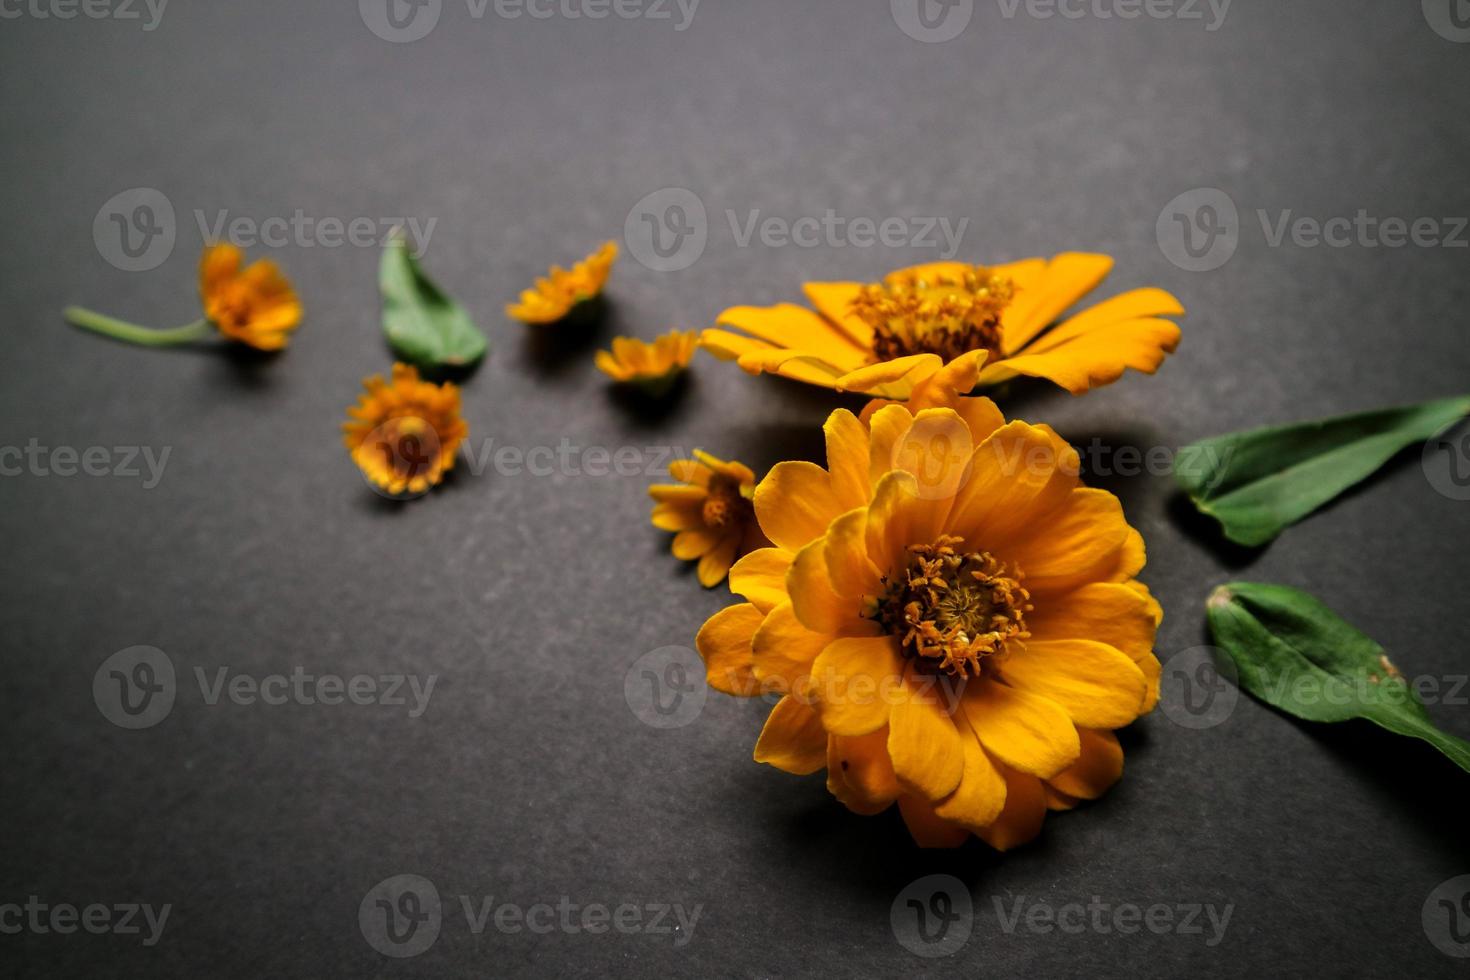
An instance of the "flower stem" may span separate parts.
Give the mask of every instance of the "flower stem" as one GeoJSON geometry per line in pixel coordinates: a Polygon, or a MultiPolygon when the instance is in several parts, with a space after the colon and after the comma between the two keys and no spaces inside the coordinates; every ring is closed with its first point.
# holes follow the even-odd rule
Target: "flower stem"
{"type": "Polygon", "coordinates": [[[75,326],[86,329],[117,339],[146,346],[172,346],[204,339],[212,333],[212,327],[206,318],[180,327],[165,329],[153,329],[129,323],[82,308],[73,306],[65,309],[63,315],[68,322],[75,326]]]}

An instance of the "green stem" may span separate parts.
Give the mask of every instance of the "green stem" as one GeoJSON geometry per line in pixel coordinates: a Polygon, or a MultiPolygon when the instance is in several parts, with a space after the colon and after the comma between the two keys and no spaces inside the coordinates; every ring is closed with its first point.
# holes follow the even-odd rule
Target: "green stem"
{"type": "Polygon", "coordinates": [[[75,326],[86,329],[117,339],[146,346],[172,346],[204,339],[212,333],[212,327],[208,320],[204,319],[179,327],[167,329],[153,329],[129,323],[79,307],[68,307],[63,314],[66,320],[75,326]]]}

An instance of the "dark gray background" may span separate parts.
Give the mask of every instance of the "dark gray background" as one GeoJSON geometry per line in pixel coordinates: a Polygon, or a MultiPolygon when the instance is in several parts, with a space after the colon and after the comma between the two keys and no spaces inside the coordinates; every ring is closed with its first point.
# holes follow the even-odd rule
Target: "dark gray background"
{"type": "MultiPolygon", "coordinates": [[[[1236,428],[1465,392],[1470,372],[1465,249],[1267,246],[1254,212],[1417,218],[1469,215],[1470,47],[1437,36],[1417,3],[1238,0],[1216,32],[1197,21],[1007,18],[987,0],[959,40],[922,44],[900,32],[885,0],[704,0],[685,32],[668,20],[475,19],[453,0],[428,38],[394,45],[371,34],[352,2],[176,3],[153,32],[127,20],[0,19],[0,213],[4,217],[0,445],[172,447],[164,479],[0,477],[4,764],[0,771],[0,901],[173,903],[158,946],[121,936],[0,935],[5,971],[37,976],[884,975],[1464,975],[1420,928],[1421,905],[1439,882],[1467,872],[1462,773],[1428,751],[1372,730],[1304,728],[1244,698],[1223,726],[1192,732],[1157,711],[1126,733],[1128,775],[1101,803],[1050,819],[1039,843],[1001,858],[976,842],[957,852],[917,852],[896,815],[856,818],[828,796],[820,778],[795,779],[749,761],[764,707],[712,694],[695,723],[669,732],[643,725],[624,702],[624,674],[648,650],[685,644],[729,593],[702,590],[647,521],[646,478],[462,472],[428,499],[393,508],[369,492],[339,444],[338,425],[363,376],[384,369],[373,248],[255,248],[283,263],[308,307],[304,327],[277,360],[131,348],[67,328],[58,311],[72,301],[159,326],[195,317],[196,209],[240,216],[437,217],[425,263],[491,334],[492,355],[464,391],[472,438],[498,446],[700,447],[759,466],[820,451],[819,425],[836,397],[701,357],[685,396],[661,416],[610,399],[590,354],[611,335],[707,326],[725,305],[797,299],[803,279],[875,278],[934,249],[736,247],[724,213],[970,218],[960,258],[981,262],[1086,248],[1118,257],[1107,291],[1156,283],[1189,306],[1181,348],[1156,378],[1133,376],[1080,400],[1044,386],[1021,386],[1003,406],[1086,445],[1169,446],[1236,428]],[[639,198],[671,185],[696,191],[711,214],[709,248],[688,270],[657,274],[624,254],[612,278],[613,316],[596,334],[536,345],[501,309],[535,275],[617,236],[639,198]],[[228,665],[237,671],[438,675],[429,708],[205,705],[192,673],[228,665]],[[469,934],[456,895],[516,902],[703,904],[691,943],[651,935],[469,934]],[[992,901],[1233,904],[1225,941],[1209,949],[1200,935],[1005,934],[992,901]],[[414,960],[382,958],[358,931],[357,906],[374,883],[402,872],[430,877],[451,907],[438,943],[414,960]],[[162,725],[135,733],[112,727],[92,702],[92,675],[110,654],[137,643],[164,649],[181,672],[180,699],[162,725]],[[914,878],[945,871],[967,882],[977,907],[973,936],[952,962],[919,960],[894,939],[889,904],[914,878]],[[1155,219],[1178,193],[1219,186],[1241,209],[1240,250],[1217,272],[1187,273],[1169,263],[1155,239],[1155,219]],[[93,244],[92,219],[111,196],[140,185],[164,192],[178,212],[178,245],[148,273],[119,272],[93,244]]],[[[1205,642],[1203,599],[1232,576],[1305,586],[1383,642],[1411,675],[1464,676],[1470,505],[1435,493],[1414,452],[1259,555],[1233,553],[1180,511],[1168,478],[1106,479],[1150,545],[1146,578],[1166,607],[1160,659],[1205,642]]],[[[1430,709],[1446,730],[1470,736],[1470,709],[1430,709]]]]}

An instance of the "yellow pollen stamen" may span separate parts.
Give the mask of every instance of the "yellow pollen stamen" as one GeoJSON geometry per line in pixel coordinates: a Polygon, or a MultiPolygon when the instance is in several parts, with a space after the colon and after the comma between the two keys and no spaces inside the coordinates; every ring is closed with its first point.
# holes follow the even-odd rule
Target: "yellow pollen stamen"
{"type": "Polygon", "coordinates": [[[1029,592],[1021,585],[1022,573],[986,552],[960,552],[954,546],[964,544],[961,538],[943,536],[933,545],[910,545],[910,561],[898,580],[888,584],[873,616],[893,635],[900,637],[903,651],[922,670],[932,673],[945,672],[961,678],[981,676],[985,659],[1023,648],[1029,636],[1024,614],[1032,610],[1029,592]]]}
{"type": "Polygon", "coordinates": [[[1013,280],[976,265],[959,274],[920,275],[913,272],[894,273],[881,284],[865,285],[852,304],[852,312],[874,329],[874,363],[920,353],[935,353],[947,361],[976,349],[988,350],[993,360],[1001,355],[1003,335],[1001,316],[1016,295],[1013,280]]]}
{"type": "Polygon", "coordinates": [[[753,510],[751,503],[742,497],[738,486],[718,479],[712,479],[710,485],[708,494],[702,506],[701,515],[704,524],[711,528],[723,528],[742,517],[747,510],[753,510]]]}

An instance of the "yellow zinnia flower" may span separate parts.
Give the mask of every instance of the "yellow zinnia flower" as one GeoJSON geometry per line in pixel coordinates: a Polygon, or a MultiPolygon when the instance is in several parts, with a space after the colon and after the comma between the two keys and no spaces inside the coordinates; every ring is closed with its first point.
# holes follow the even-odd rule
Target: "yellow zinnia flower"
{"type": "Polygon", "coordinates": [[[200,259],[199,282],[205,317],[187,325],[165,329],[155,329],[126,322],[75,305],[64,310],[64,316],[73,325],[134,344],[155,347],[184,345],[208,338],[216,331],[227,338],[264,351],[278,351],[286,346],[290,333],[298,327],[303,311],[294,289],[274,261],[261,259],[242,271],[243,252],[231,243],[207,245],[200,259]]]}
{"type": "Polygon", "coordinates": [[[595,252],[568,270],[553,265],[546,278],[538,278],[533,288],[522,291],[518,303],[506,305],[507,315],[528,324],[551,324],[565,319],[579,306],[600,296],[618,253],[616,242],[608,241],[595,252]]]}
{"type": "Polygon", "coordinates": [[[611,351],[598,351],[595,356],[596,366],[616,382],[636,384],[655,396],[666,391],[681,372],[687,367],[698,347],[698,335],[695,331],[680,332],[676,331],[658,337],[652,344],[634,338],[618,337],[613,338],[611,351]]]}
{"type": "Polygon", "coordinates": [[[261,350],[278,350],[286,346],[290,334],[300,323],[302,307],[291,285],[275,263],[268,259],[259,260],[242,270],[243,252],[231,243],[219,243],[206,248],[201,258],[199,273],[201,296],[207,317],[223,335],[261,350]]]}
{"type": "Polygon", "coordinates": [[[724,461],[699,450],[694,450],[695,460],[678,460],[670,465],[670,474],[679,484],[651,486],[648,491],[656,503],[650,516],[655,527],[676,533],[672,543],[672,554],[680,560],[698,560],[697,575],[702,585],[709,589],[723,581],[737,558],[770,544],[756,522],[752,502],[755,485],[754,473],[741,463],[724,461]]]}
{"type": "MultiPolygon", "coordinates": [[[[1162,611],[1136,576],[1144,564],[1144,544],[1111,494],[1080,484],[1078,454],[1048,427],[1006,420],[988,398],[950,398],[953,407],[882,406],[864,423],[844,409],[826,421],[827,469],[805,462],[781,462],[756,487],[753,509],[774,546],[748,554],[730,570],[731,589],[748,600],[712,616],[697,636],[711,687],[740,696],[781,693],[755,746],[755,759],[803,776],[826,768],[828,790],[856,813],[873,814],[897,803],[914,839],[924,847],[957,847],[973,833],[1002,851],[1036,837],[1047,809],[1065,809],[1100,795],[1122,775],[1122,751],[1111,730],[1129,724],[1157,702],[1160,667],[1151,649],[1162,611]]],[[[981,358],[973,357],[948,382],[962,384],[978,372],[981,358]]]]}
{"type": "Polygon", "coordinates": [[[390,383],[377,374],[364,380],[365,392],[348,411],[351,420],[343,424],[344,442],[366,479],[386,493],[394,496],[419,495],[441,482],[445,473],[452,469],[459,445],[468,435],[468,427],[461,416],[460,389],[452,383],[436,384],[421,380],[415,367],[395,362],[390,383]]]}
{"type": "Polygon", "coordinates": [[[879,284],[815,282],[804,285],[815,311],[789,303],[770,307],[735,306],[720,315],[717,322],[750,336],[716,328],[703,331],[702,345],[721,358],[735,360],[750,373],[772,372],[804,382],[897,400],[907,399],[918,384],[958,356],[984,350],[989,360],[977,383],[989,386],[1023,375],[1048,379],[1076,395],[1117,380],[1127,367],[1152,374],[1179,342],[1179,327],[1165,318],[1185,312],[1173,295],[1156,288],[1134,289],[1083,311],[1051,328],[1056,318],[1099,285],[1113,267],[1112,259],[1102,255],[1066,252],[1049,260],[1034,258],[989,268],[954,262],[934,263],[896,271],[879,284]]]}

